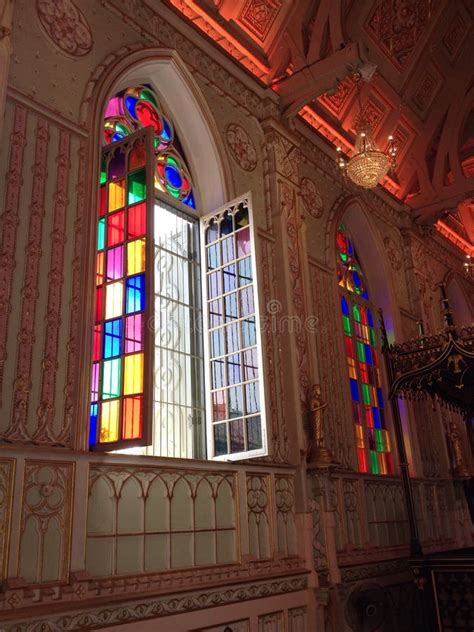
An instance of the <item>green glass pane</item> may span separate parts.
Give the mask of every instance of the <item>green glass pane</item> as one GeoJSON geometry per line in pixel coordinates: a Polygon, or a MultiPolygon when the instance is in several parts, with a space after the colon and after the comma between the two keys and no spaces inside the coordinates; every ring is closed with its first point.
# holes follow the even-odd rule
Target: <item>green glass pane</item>
{"type": "Polygon", "coordinates": [[[129,205],[145,200],[146,196],[146,174],[145,169],[142,169],[136,172],[135,172],[128,175],[128,203],[129,205]]]}
{"type": "Polygon", "coordinates": [[[356,343],[359,361],[362,362],[366,362],[365,355],[365,350],[364,346],[362,342],[357,341],[356,343]]]}
{"type": "Polygon", "coordinates": [[[102,393],[102,398],[105,399],[115,398],[121,395],[121,358],[115,358],[115,359],[104,361],[103,366],[102,393]]]}
{"type": "Polygon", "coordinates": [[[346,334],[347,335],[351,335],[351,326],[349,317],[345,316],[343,316],[343,325],[344,331],[346,334]]]}
{"type": "Polygon", "coordinates": [[[102,251],[105,247],[105,218],[101,218],[98,223],[97,244],[97,249],[102,251]]]}
{"type": "Polygon", "coordinates": [[[375,436],[376,450],[379,452],[383,452],[385,448],[384,443],[383,435],[381,430],[380,429],[376,429],[374,430],[375,436]]]}
{"type": "Polygon", "coordinates": [[[101,162],[100,179],[100,184],[104,184],[107,180],[107,172],[105,160],[101,162]]]}
{"type": "Polygon", "coordinates": [[[377,454],[376,452],[371,450],[370,453],[371,468],[371,472],[374,474],[380,474],[379,465],[377,454]]]}
{"type": "Polygon", "coordinates": [[[369,333],[370,341],[371,345],[375,347],[376,345],[376,341],[375,332],[373,327],[369,327],[369,333]]]}
{"type": "Polygon", "coordinates": [[[354,305],[353,308],[353,315],[356,322],[361,322],[360,309],[358,305],[354,305]]]}
{"type": "Polygon", "coordinates": [[[361,388],[362,386],[362,390],[363,400],[364,404],[369,405],[371,404],[370,396],[370,392],[368,384],[362,383],[361,388]]]}

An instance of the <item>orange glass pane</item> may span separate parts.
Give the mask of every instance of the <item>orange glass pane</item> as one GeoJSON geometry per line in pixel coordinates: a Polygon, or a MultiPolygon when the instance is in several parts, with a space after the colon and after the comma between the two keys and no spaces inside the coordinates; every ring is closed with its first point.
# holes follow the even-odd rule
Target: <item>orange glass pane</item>
{"type": "Polygon", "coordinates": [[[123,401],[123,439],[129,439],[140,438],[142,435],[142,420],[143,400],[143,396],[137,396],[133,397],[125,397],[123,401]]]}
{"type": "Polygon", "coordinates": [[[143,392],[144,354],[142,353],[125,356],[124,361],[124,395],[139,394],[143,392]]]}
{"type": "Polygon", "coordinates": [[[379,463],[379,469],[380,473],[385,475],[389,473],[389,470],[387,464],[386,457],[385,453],[381,452],[378,452],[377,455],[379,463]]]}
{"type": "Polygon", "coordinates": [[[96,276],[96,284],[97,286],[102,285],[104,277],[104,251],[101,251],[97,253],[96,276]]]}
{"type": "Polygon", "coordinates": [[[109,182],[108,189],[108,211],[110,212],[120,208],[124,207],[125,203],[125,181],[123,178],[122,180],[114,181],[109,182]]]}
{"type": "Polygon", "coordinates": [[[127,243],[127,275],[133,275],[145,271],[145,238],[137,240],[127,243]]]}
{"type": "Polygon", "coordinates": [[[117,441],[118,440],[118,436],[120,404],[120,400],[112,400],[114,401],[103,402],[100,406],[100,422],[99,441],[102,443],[117,441]]]}

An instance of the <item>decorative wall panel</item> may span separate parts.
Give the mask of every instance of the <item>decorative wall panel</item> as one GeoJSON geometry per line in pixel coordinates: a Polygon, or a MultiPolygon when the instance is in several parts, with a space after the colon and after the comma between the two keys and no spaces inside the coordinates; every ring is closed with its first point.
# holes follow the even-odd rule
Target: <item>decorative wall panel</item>
{"type": "Polygon", "coordinates": [[[260,632],[285,632],[284,617],[283,611],[278,612],[262,615],[264,616],[259,617],[258,624],[259,625],[258,630],[260,632]]]}
{"type": "Polygon", "coordinates": [[[298,608],[293,608],[288,610],[288,632],[307,632],[307,607],[300,607],[298,608]]]}
{"type": "Polygon", "coordinates": [[[118,575],[237,562],[237,541],[235,479],[232,473],[189,471],[180,472],[165,469],[96,465],[90,470],[87,536],[86,569],[94,576],[118,575]]]}
{"type": "Polygon", "coordinates": [[[248,517],[249,541],[249,554],[258,559],[265,559],[270,557],[272,549],[271,532],[271,499],[270,482],[269,477],[265,475],[252,474],[247,476],[247,495],[248,517]]]}
{"type": "MultiPolygon", "coordinates": [[[[73,223],[76,204],[78,134],[64,127],[46,110],[40,115],[34,110],[11,99],[7,102],[6,135],[12,135],[13,142],[11,146],[5,192],[5,211],[3,215],[0,275],[1,300],[0,308],[0,388],[5,375],[12,375],[13,388],[3,388],[1,400],[0,437],[12,442],[33,442],[48,445],[71,445],[70,426],[73,420],[62,414],[68,336],[72,250],[64,245],[73,242],[77,227],[73,223]],[[38,380],[31,377],[32,367],[38,367],[38,380]]],[[[77,378],[75,374],[74,389],[77,393],[77,378]]],[[[76,304],[76,319],[79,311],[76,304]]]]}
{"type": "Polygon", "coordinates": [[[296,536],[295,519],[294,512],[295,508],[294,487],[293,479],[289,477],[275,476],[275,495],[276,515],[277,537],[278,552],[286,556],[296,555],[297,551],[296,536]]]}
{"type": "Polygon", "coordinates": [[[5,577],[6,564],[8,549],[10,527],[11,515],[11,509],[13,486],[14,460],[10,459],[1,459],[0,462],[0,580],[5,577]]]}
{"type": "Polygon", "coordinates": [[[68,577],[72,507],[72,493],[74,470],[74,463],[26,460],[23,493],[23,501],[19,555],[19,576],[31,583],[66,581],[68,577]]]}

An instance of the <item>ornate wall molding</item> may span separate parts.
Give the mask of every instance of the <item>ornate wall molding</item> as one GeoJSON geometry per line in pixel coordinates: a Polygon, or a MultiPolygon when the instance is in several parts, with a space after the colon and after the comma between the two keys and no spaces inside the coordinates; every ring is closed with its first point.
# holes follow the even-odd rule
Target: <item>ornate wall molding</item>
{"type": "Polygon", "coordinates": [[[281,353],[281,334],[278,327],[274,327],[272,310],[279,307],[279,301],[275,297],[276,292],[275,283],[275,246],[273,241],[260,237],[261,253],[262,289],[264,299],[266,324],[265,329],[265,346],[264,344],[267,374],[266,386],[269,391],[268,405],[270,409],[271,427],[271,458],[276,462],[287,462],[289,457],[288,431],[284,412],[285,400],[285,394],[281,353]],[[271,266],[271,282],[270,279],[270,264],[271,266]]]}
{"type": "Polygon", "coordinates": [[[10,531],[11,517],[11,508],[13,496],[13,485],[15,465],[14,459],[1,459],[0,462],[0,579],[4,579],[5,575],[10,531]]]}
{"type": "Polygon", "coordinates": [[[305,328],[307,311],[305,301],[305,294],[303,280],[304,276],[302,258],[303,252],[301,238],[301,229],[303,220],[298,211],[296,193],[292,186],[284,182],[280,182],[279,187],[281,204],[285,226],[288,256],[288,265],[291,285],[293,313],[299,321],[299,326],[296,331],[295,340],[298,370],[299,386],[299,396],[303,411],[305,409],[308,391],[310,384],[310,372],[308,354],[308,342],[305,328]]]}
{"type": "Polygon", "coordinates": [[[33,438],[36,442],[54,443],[55,439],[53,426],[55,415],[55,395],[56,377],[58,366],[57,357],[59,346],[59,336],[61,320],[61,295],[64,276],[63,272],[66,218],[66,211],[68,203],[68,189],[70,164],[69,159],[71,138],[70,133],[61,129],[59,139],[57,161],[56,190],[54,196],[55,203],[54,210],[53,228],[51,234],[51,254],[49,270],[48,300],[45,321],[45,336],[42,367],[41,401],[37,412],[38,420],[38,426],[33,438]]]}
{"type": "Polygon", "coordinates": [[[25,621],[7,621],[2,624],[5,632],[83,632],[116,624],[123,624],[163,617],[169,615],[195,611],[207,608],[226,605],[264,597],[270,597],[305,590],[307,586],[307,576],[297,576],[271,581],[265,581],[228,586],[225,591],[221,589],[196,591],[178,595],[168,595],[157,598],[127,603],[118,603],[110,604],[106,607],[89,607],[86,611],[73,614],[56,614],[25,621]]]}
{"type": "Polygon", "coordinates": [[[11,441],[28,441],[30,437],[30,432],[27,427],[28,417],[28,406],[32,386],[31,379],[31,366],[33,347],[35,340],[35,319],[37,302],[39,297],[38,286],[41,255],[42,231],[45,212],[45,195],[49,138],[49,125],[43,118],[37,118],[36,140],[31,199],[29,210],[29,224],[26,251],[24,283],[21,291],[22,303],[18,339],[16,373],[14,384],[14,389],[11,424],[4,436],[11,441]]]}
{"type": "Polygon", "coordinates": [[[257,154],[254,143],[245,129],[239,125],[231,122],[226,129],[226,139],[229,152],[236,163],[243,170],[249,172],[253,171],[257,165],[257,154]]]}
{"type": "Polygon", "coordinates": [[[83,13],[75,4],[72,0],[37,0],[36,4],[39,21],[45,33],[50,41],[62,52],[75,57],[80,57],[85,55],[92,49],[93,43],[92,33],[89,25],[83,13]]]}
{"type": "Polygon", "coordinates": [[[249,538],[249,552],[252,558],[262,559],[270,558],[273,547],[272,535],[271,502],[271,493],[269,477],[267,475],[249,474],[246,479],[247,489],[248,522],[249,538]]]}
{"type": "Polygon", "coordinates": [[[313,180],[304,176],[301,180],[301,187],[300,194],[302,198],[305,210],[315,219],[319,219],[322,215],[324,210],[321,196],[313,180]]]}
{"type": "Polygon", "coordinates": [[[19,200],[22,181],[23,155],[27,142],[26,135],[27,111],[25,107],[17,104],[15,108],[13,130],[10,140],[10,155],[8,171],[6,180],[5,209],[2,215],[2,231],[0,275],[0,405],[3,400],[2,393],[4,367],[7,355],[6,344],[8,333],[9,318],[11,311],[11,296],[13,276],[13,272],[16,264],[15,255],[16,238],[19,221],[19,200]]]}
{"type": "Polygon", "coordinates": [[[77,380],[80,363],[80,333],[79,326],[81,315],[80,304],[83,275],[82,268],[83,226],[85,222],[85,195],[87,166],[86,159],[86,141],[81,141],[78,152],[78,182],[76,192],[77,204],[74,225],[74,256],[72,264],[72,285],[70,319],[68,341],[67,367],[65,391],[64,426],[57,441],[64,445],[72,445],[74,441],[73,434],[74,430],[73,421],[78,413],[77,390],[77,380]]]}
{"type": "MultiPolygon", "coordinates": [[[[256,91],[249,88],[248,83],[239,79],[235,74],[242,76],[242,71],[236,67],[236,74],[231,73],[222,63],[217,62],[200,47],[186,38],[183,34],[177,31],[166,19],[163,14],[158,14],[147,4],[130,0],[105,0],[105,6],[118,15],[120,19],[134,28],[143,38],[147,39],[152,43],[176,50],[180,56],[191,69],[200,74],[205,82],[213,86],[217,91],[230,99],[234,104],[238,103],[242,107],[251,115],[261,119],[271,113],[278,115],[277,95],[260,96],[256,91]]],[[[85,99],[81,106],[81,123],[87,123],[87,111],[88,103],[94,87],[108,67],[124,54],[126,50],[136,50],[144,48],[142,43],[119,50],[109,56],[94,72],[85,92],[85,99]]],[[[220,53],[216,52],[216,56],[221,60],[220,53]]]]}

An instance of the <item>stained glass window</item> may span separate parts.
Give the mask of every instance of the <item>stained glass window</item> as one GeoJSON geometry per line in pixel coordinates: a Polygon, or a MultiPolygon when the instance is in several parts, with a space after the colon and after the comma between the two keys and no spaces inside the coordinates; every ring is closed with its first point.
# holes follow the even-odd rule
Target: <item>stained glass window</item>
{"type": "Polygon", "coordinates": [[[257,300],[255,284],[251,225],[251,209],[247,199],[230,205],[208,219],[204,239],[206,274],[205,278],[208,334],[207,338],[209,362],[208,373],[210,385],[208,398],[211,427],[208,443],[211,456],[222,457],[242,453],[262,453],[265,449],[265,442],[263,418],[263,398],[259,354],[259,331],[257,325],[257,300]]]}
{"type": "Polygon", "coordinates": [[[385,406],[383,393],[380,360],[372,309],[364,276],[352,242],[345,227],[342,223],[338,229],[336,237],[338,282],[341,289],[341,304],[346,361],[347,361],[357,454],[359,471],[375,474],[393,474],[393,468],[389,434],[386,428],[385,417],[385,406]]]}
{"type": "MultiPolygon", "coordinates": [[[[195,208],[195,202],[191,177],[183,153],[182,148],[171,121],[165,114],[157,94],[149,86],[141,86],[128,88],[120,92],[110,99],[106,108],[104,124],[104,140],[106,144],[114,143],[145,127],[152,126],[154,133],[155,172],[155,187],[166,194],[190,207],[195,208]]],[[[140,194],[140,182],[129,182],[129,195],[132,199],[140,194]]],[[[116,191],[120,202],[120,191],[116,191]]],[[[138,155],[135,160],[141,160],[138,155]]]]}
{"type": "Polygon", "coordinates": [[[105,116],[96,240],[96,294],[93,339],[90,426],[90,446],[96,449],[185,458],[203,458],[205,451],[204,418],[207,422],[208,457],[233,459],[265,454],[266,446],[260,352],[254,267],[250,196],[245,196],[208,217],[199,218],[194,210],[194,195],[190,176],[172,123],[164,113],[156,94],[145,85],[121,91],[108,102],[105,116]]]}
{"type": "Polygon", "coordinates": [[[145,395],[145,366],[151,357],[149,353],[146,359],[147,331],[143,324],[148,317],[151,283],[146,264],[150,256],[147,229],[152,222],[152,173],[146,163],[146,149],[152,154],[152,134],[144,130],[124,140],[103,149],[102,156],[97,234],[95,322],[93,340],[90,424],[90,445],[108,447],[118,443],[139,444],[146,440],[143,421],[149,397],[145,395]]]}

